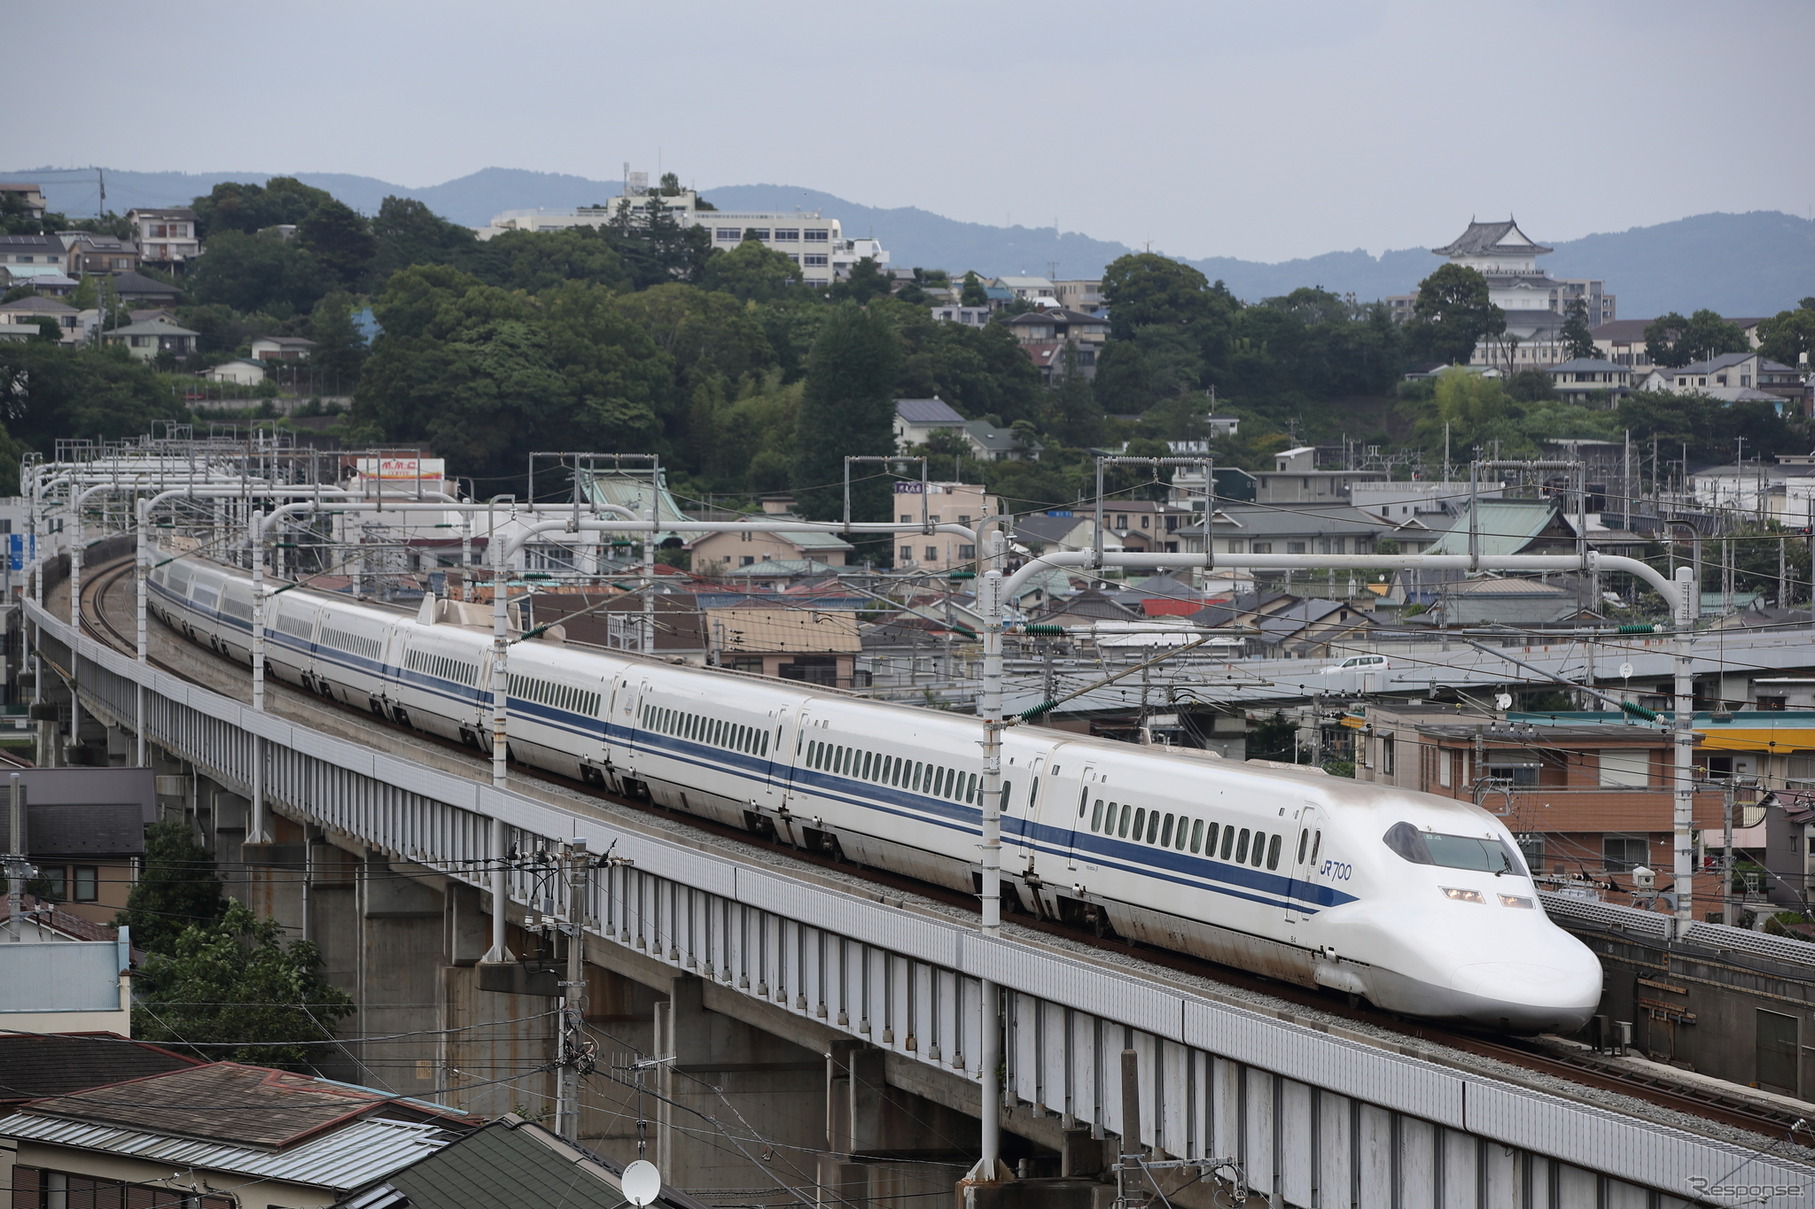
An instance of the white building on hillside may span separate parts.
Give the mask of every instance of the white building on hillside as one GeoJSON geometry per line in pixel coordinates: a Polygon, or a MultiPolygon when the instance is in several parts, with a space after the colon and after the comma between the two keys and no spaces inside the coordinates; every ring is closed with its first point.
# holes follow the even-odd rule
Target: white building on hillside
{"type": "Polygon", "coordinates": [[[682,227],[705,227],[712,233],[712,246],[726,252],[736,247],[749,233],[769,249],[786,254],[802,267],[801,280],[810,285],[825,285],[847,277],[855,263],[867,257],[886,268],[890,255],[875,238],[846,237],[841,222],[818,211],[766,212],[737,212],[701,208],[698,194],[689,190],[670,196],[638,191],[634,182],[631,192],[600,205],[567,210],[519,210],[500,213],[476,233],[483,241],[511,231],[546,231],[585,227],[596,228],[616,221],[627,206],[640,211],[658,203],[682,227]]]}

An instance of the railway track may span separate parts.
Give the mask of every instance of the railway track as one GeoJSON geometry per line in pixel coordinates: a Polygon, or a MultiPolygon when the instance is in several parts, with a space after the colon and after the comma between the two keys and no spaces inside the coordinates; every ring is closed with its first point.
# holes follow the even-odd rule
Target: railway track
{"type": "MultiPolygon", "coordinates": [[[[1782,1141],[1791,1139],[1804,1115],[1772,1102],[1670,1079],[1662,1071],[1635,1069],[1594,1053],[1540,1040],[1498,1038],[1404,1019],[1319,992],[1170,951],[1113,938],[1102,938],[1018,911],[1013,922],[1026,929],[1271,998],[1404,1038],[1404,1052],[1419,1059],[1441,1061],[1424,1047],[1435,1046],[1491,1059],[1512,1067],[1635,1099],[1667,1110],[1782,1141]]],[[[975,913],[976,898],[818,853],[799,850],[719,823],[683,815],[546,772],[517,768],[513,775],[650,816],[676,821],[755,851],[846,874],[856,872],[879,887],[975,913]]],[[[115,623],[107,606],[110,593],[129,575],[130,561],[97,570],[84,587],[83,628],[94,638],[131,655],[137,643],[115,623]]],[[[452,754],[475,768],[480,761],[469,749],[377,717],[360,714],[360,726],[380,728],[452,754]]],[[[347,711],[301,694],[284,698],[298,713],[344,718],[347,711]]],[[[171,674],[194,680],[185,669],[153,655],[150,662],[171,674]]],[[[181,639],[182,649],[202,656],[203,649],[181,639]]],[[[1318,1026],[1286,1010],[1279,1017],[1318,1026]]],[[[222,664],[237,671],[239,666],[217,656],[222,664]]],[[[1375,1038],[1362,1038],[1374,1044],[1392,1044],[1375,1038]]],[[[169,634],[155,617],[150,624],[169,634]]]]}

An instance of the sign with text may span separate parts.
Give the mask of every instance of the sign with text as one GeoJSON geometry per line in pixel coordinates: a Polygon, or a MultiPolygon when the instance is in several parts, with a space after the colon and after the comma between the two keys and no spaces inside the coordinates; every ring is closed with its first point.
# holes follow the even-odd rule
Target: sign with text
{"type": "Polygon", "coordinates": [[[926,484],[919,481],[896,481],[894,485],[894,494],[900,494],[917,495],[924,494],[926,484]]]}

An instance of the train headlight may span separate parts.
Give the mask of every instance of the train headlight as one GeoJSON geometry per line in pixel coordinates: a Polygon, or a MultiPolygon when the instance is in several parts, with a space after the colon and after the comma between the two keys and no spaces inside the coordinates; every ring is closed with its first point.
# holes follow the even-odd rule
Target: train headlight
{"type": "Polygon", "coordinates": [[[1505,894],[1499,894],[1498,898],[1502,906],[1523,909],[1534,909],[1534,902],[1532,898],[1521,896],[1505,894]]]}
{"type": "Polygon", "coordinates": [[[1441,887],[1443,894],[1451,900],[1484,904],[1485,900],[1481,892],[1469,889],[1450,887],[1441,887]]]}

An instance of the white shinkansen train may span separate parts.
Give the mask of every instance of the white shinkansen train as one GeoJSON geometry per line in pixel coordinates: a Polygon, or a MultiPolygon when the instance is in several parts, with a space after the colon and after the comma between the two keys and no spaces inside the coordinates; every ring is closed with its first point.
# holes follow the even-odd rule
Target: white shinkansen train
{"type": "MultiPolygon", "coordinates": [[[[1467,803],[1395,788],[1022,727],[1004,738],[1003,897],[1026,910],[1301,984],[1356,995],[1392,1012],[1516,1032],[1575,1030],[1594,1012],[1603,986],[1597,958],[1547,917],[1509,831],[1489,813],[1467,803]]],[[[860,699],[791,682],[673,665],[619,652],[530,641],[511,648],[508,731],[513,759],[790,843],[963,891],[976,887],[980,724],[975,718],[860,699]]],[[[269,674],[349,706],[472,746],[490,745],[490,633],[454,624],[435,624],[331,594],[296,589],[266,598],[269,674]]],[[[151,608],[171,626],[239,662],[250,663],[251,579],[245,571],[184,557],[162,564],[150,576],[151,608]]]]}

